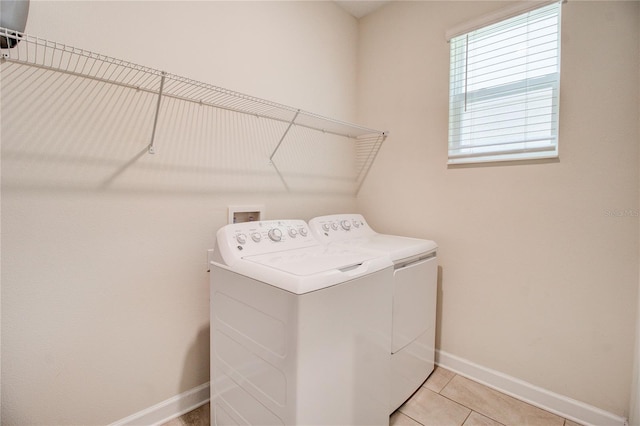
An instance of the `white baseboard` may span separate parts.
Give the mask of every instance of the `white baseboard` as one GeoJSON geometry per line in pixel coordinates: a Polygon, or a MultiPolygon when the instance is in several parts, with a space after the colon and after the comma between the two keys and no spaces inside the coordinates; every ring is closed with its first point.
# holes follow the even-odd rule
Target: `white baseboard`
{"type": "Polygon", "coordinates": [[[588,426],[604,425],[611,426],[624,426],[628,424],[626,419],[593,406],[550,391],[492,369],[487,368],[440,350],[436,350],[436,363],[442,367],[501,392],[538,407],[578,423],[588,426]]]}
{"type": "Polygon", "coordinates": [[[146,425],[153,426],[160,425],[195,409],[206,403],[210,400],[210,382],[201,385],[152,406],[113,423],[109,426],[135,426],[146,425]]]}

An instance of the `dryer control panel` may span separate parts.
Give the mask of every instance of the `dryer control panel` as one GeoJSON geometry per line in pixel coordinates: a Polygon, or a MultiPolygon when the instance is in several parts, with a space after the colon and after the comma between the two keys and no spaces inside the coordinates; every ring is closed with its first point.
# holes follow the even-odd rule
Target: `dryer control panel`
{"type": "Polygon", "coordinates": [[[230,224],[219,229],[216,236],[216,255],[220,255],[225,264],[232,265],[235,260],[254,255],[276,252],[312,246],[319,244],[312,235],[306,222],[302,220],[272,220],[270,221],[259,221],[230,224]]]}
{"type": "Polygon", "coordinates": [[[369,236],[377,234],[369,226],[362,215],[358,214],[339,214],[316,217],[309,222],[309,227],[313,235],[320,241],[325,243],[330,242],[342,241],[355,238],[369,236]]]}

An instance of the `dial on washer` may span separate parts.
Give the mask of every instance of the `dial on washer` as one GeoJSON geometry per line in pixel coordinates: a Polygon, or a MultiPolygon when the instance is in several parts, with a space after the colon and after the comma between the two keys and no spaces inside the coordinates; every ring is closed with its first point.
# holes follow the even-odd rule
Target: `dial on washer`
{"type": "Polygon", "coordinates": [[[281,241],[282,237],[282,232],[280,229],[276,228],[273,228],[268,231],[268,235],[271,240],[275,242],[277,242],[281,241]]]}

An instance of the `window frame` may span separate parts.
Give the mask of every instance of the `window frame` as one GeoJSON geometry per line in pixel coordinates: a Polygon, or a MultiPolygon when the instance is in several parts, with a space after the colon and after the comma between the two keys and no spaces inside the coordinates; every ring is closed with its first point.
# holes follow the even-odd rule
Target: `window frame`
{"type": "MultiPolygon", "coordinates": [[[[530,3],[524,11],[512,8],[506,9],[503,17],[498,12],[470,23],[459,26],[462,30],[453,30],[447,34],[450,44],[450,58],[448,152],[448,165],[487,162],[532,160],[558,157],[559,115],[561,43],[561,2],[556,0],[537,4],[533,8],[530,3]],[[478,89],[468,90],[465,72],[469,66],[468,55],[469,34],[512,19],[552,6],[556,7],[557,20],[556,53],[555,72],[539,76],[526,77],[521,79],[478,89]],[[471,118],[465,117],[464,111],[470,105],[479,100],[483,102],[498,100],[520,95],[525,95],[542,91],[551,89],[551,95],[544,98],[553,101],[545,108],[550,109],[549,119],[545,123],[549,129],[550,135],[545,137],[528,137],[520,140],[508,141],[492,141],[468,144],[463,138],[463,131],[469,129],[461,123],[471,118]],[[464,53],[464,67],[458,68],[457,62],[464,53]],[[535,145],[536,142],[551,141],[547,146],[535,145]],[[460,152],[468,147],[469,152],[460,152]],[[526,147],[527,143],[534,145],[526,147]],[[500,151],[499,146],[505,148],[500,151]]],[[[526,121],[529,117],[525,108],[519,116],[513,119],[526,121]]],[[[519,126],[507,126],[503,129],[516,128],[519,126]]],[[[517,105],[527,105],[525,100],[517,105]]],[[[509,107],[506,102],[501,108],[509,107]]],[[[494,34],[499,34],[500,30],[496,29],[494,34]]]]}

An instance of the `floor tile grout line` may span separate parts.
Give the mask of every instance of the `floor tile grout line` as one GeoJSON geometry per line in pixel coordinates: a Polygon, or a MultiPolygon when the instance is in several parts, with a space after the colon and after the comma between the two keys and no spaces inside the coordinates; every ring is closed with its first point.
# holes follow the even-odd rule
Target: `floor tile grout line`
{"type": "Polygon", "coordinates": [[[410,400],[417,394],[420,389],[424,388],[432,392],[437,393],[432,390],[425,387],[425,385],[429,379],[430,375],[420,386],[420,387],[413,392],[398,408],[391,413],[392,414],[396,412],[399,412],[405,416],[413,420],[422,426],[426,426],[423,423],[405,413],[401,410],[402,406],[410,400]]]}
{"type": "MultiPolygon", "coordinates": [[[[441,388],[438,392],[438,394],[441,394],[442,390],[444,390],[444,388],[446,388],[453,379],[454,377],[458,375],[457,373],[453,373],[453,374],[449,379],[441,388]]],[[[449,371],[451,370],[446,370],[449,371]]],[[[440,368],[442,368],[441,366],[440,368]]],[[[426,381],[425,382],[426,384],[426,381]]]]}
{"type": "MultiPolygon", "coordinates": [[[[448,400],[469,410],[471,411],[467,417],[471,415],[471,412],[474,412],[475,410],[447,396],[442,394],[442,392],[457,375],[455,372],[446,384],[445,384],[437,394],[444,398],[448,400]]],[[[475,411],[479,414],[480,414],[484,415],[485,414],[475,411]]],[[[485,417],[491,418],[490,417],[485,415],[485,417]]],[[[491,419],[494,420],[496,419],[491,419]]]]}
{"type": "Polygon", "coordinates": [[[497,420],[478,411],[477,411],[465,406],[465,408],[467,408],[471,410],[471,413],[469,414],[469,418],[473,412],[488,419],[496,423],[501,426],[507,426],[507,425],[497,420]]]}
{"type": "MultiPolygon", "coordinates": [[[[455,372],[453,376],[441,390],[442,392],[448,384],[457,376],[465,380],[467,380],[484,387],[491,391],[496,393],[507,398],[507,399],[511,399],[528,406],[536,410],[540,410],[546,413],[561,419],[563,420],[563,426],[565,426],[568,419],[561,415],[550,411],[545,408],[535,405],[532,403],[523,400],[513,395],[506,393],[500,389],[490,385],[483,383],[472,378],[455,372]]],[[[504,424],[499,422],[497,423],[504,424]]],[[[490,417],[485,415],[486,417],[490,417]]]]}
{"type": "Polygon", "coordinates": [[[400,412],[400,413],[407,417],[411,419],[422,426],[423,426],[425,425],[416,419],[406,414],[401,411],[400,412]]]}
{"type": "Polygon", "coordinates": [[[445,395],[438,393],[438,395],[439,395],[445,399],[469,410],[470,410],[470,412],[468,416],[470,416],[472,412],[475,412],[494,421],[502,425],[504,424],[483,413],[479,411],[473,409],[445,395]]]}
{"type": "MultiPolygon", "coordinates": [[[[497,419],[494,418],[486,413],[476,410],[461,403],[441,393],[446,387],[458,374],[454,372],[454,374],[444,387],[443,385],[441,391],[437,393],[444,398],[461,406],[470,410],[471,412],[469,416],[474,412],[487,418],[501,425],[506,426],[506,425],[497,419]]],[[[474,381],[463,376],[459,376],[467,380],[469,380],[482,386],[486,386],[474,381]]],[[[496,391],[500,393],[502,392],[496,391]]],[[[519,401],[522,402],[524,401],[519,401]]],[[[563,425],[564,426],[564,422],[563,425]]]]}
{"type": "MultiPolygon", "coordinates": [[[[473,410],[470,410],[469,414],[468,414],[459,426],[463,426],[464,424],[469,418],[473,412],[473,410]]],[[[464,407],[467,408],[469,407],[464,407]]]]}
{"type": "MultiPolygon", "coordinates": [[[[466,421],[468,420],[472,413],[475,413],[484,417],[485,417],[502,426],[508,426],[492,417],[479,411],[473,409],[440,393],[441,392],[436,392],[431,389],[422,386],[428,391],[440,396],[445,399],[462,407],[469,410],[469,414],[465,418],[459,426],[463,426],[466,421]]],[[[424,426],[424,424],[407,414],[402,411],[399,412],[415,421],[419,424],[424,426]]],[[[448,384],[456,374],[446,383],[448,384]]],[[[444,389],[445,385],[442,389],[444,389]]]]}
{"type": "MultiPolygon", "coordinates": [[[[551,415],[555,416],[563,421],[562,425],[566,426],[568,419],[563,416],[559,414],[554,413],[544,408],[535,405],[529,402],[520,399],[514,396],[508,394],[498,389],[491,386],[486,385],[466,376],[457,373],[453,373],[453,375],[446,384],[438,393],[439,395],[447,387],[456,376],[459,376],[463,379],[468,380],[474,383],[487,388],[492,391],[505,397],[511,399],[528,406],[533,409],[540,410],[551,415]]],[[[476,411],[477,413],[482,415],[502,425],[508,426],[482,412],[476,411]]],[[[473,409],[464,405],[459,402],[452,399],[442,394],[442,396],[465,407],[474,411],[473,409]]]]}

